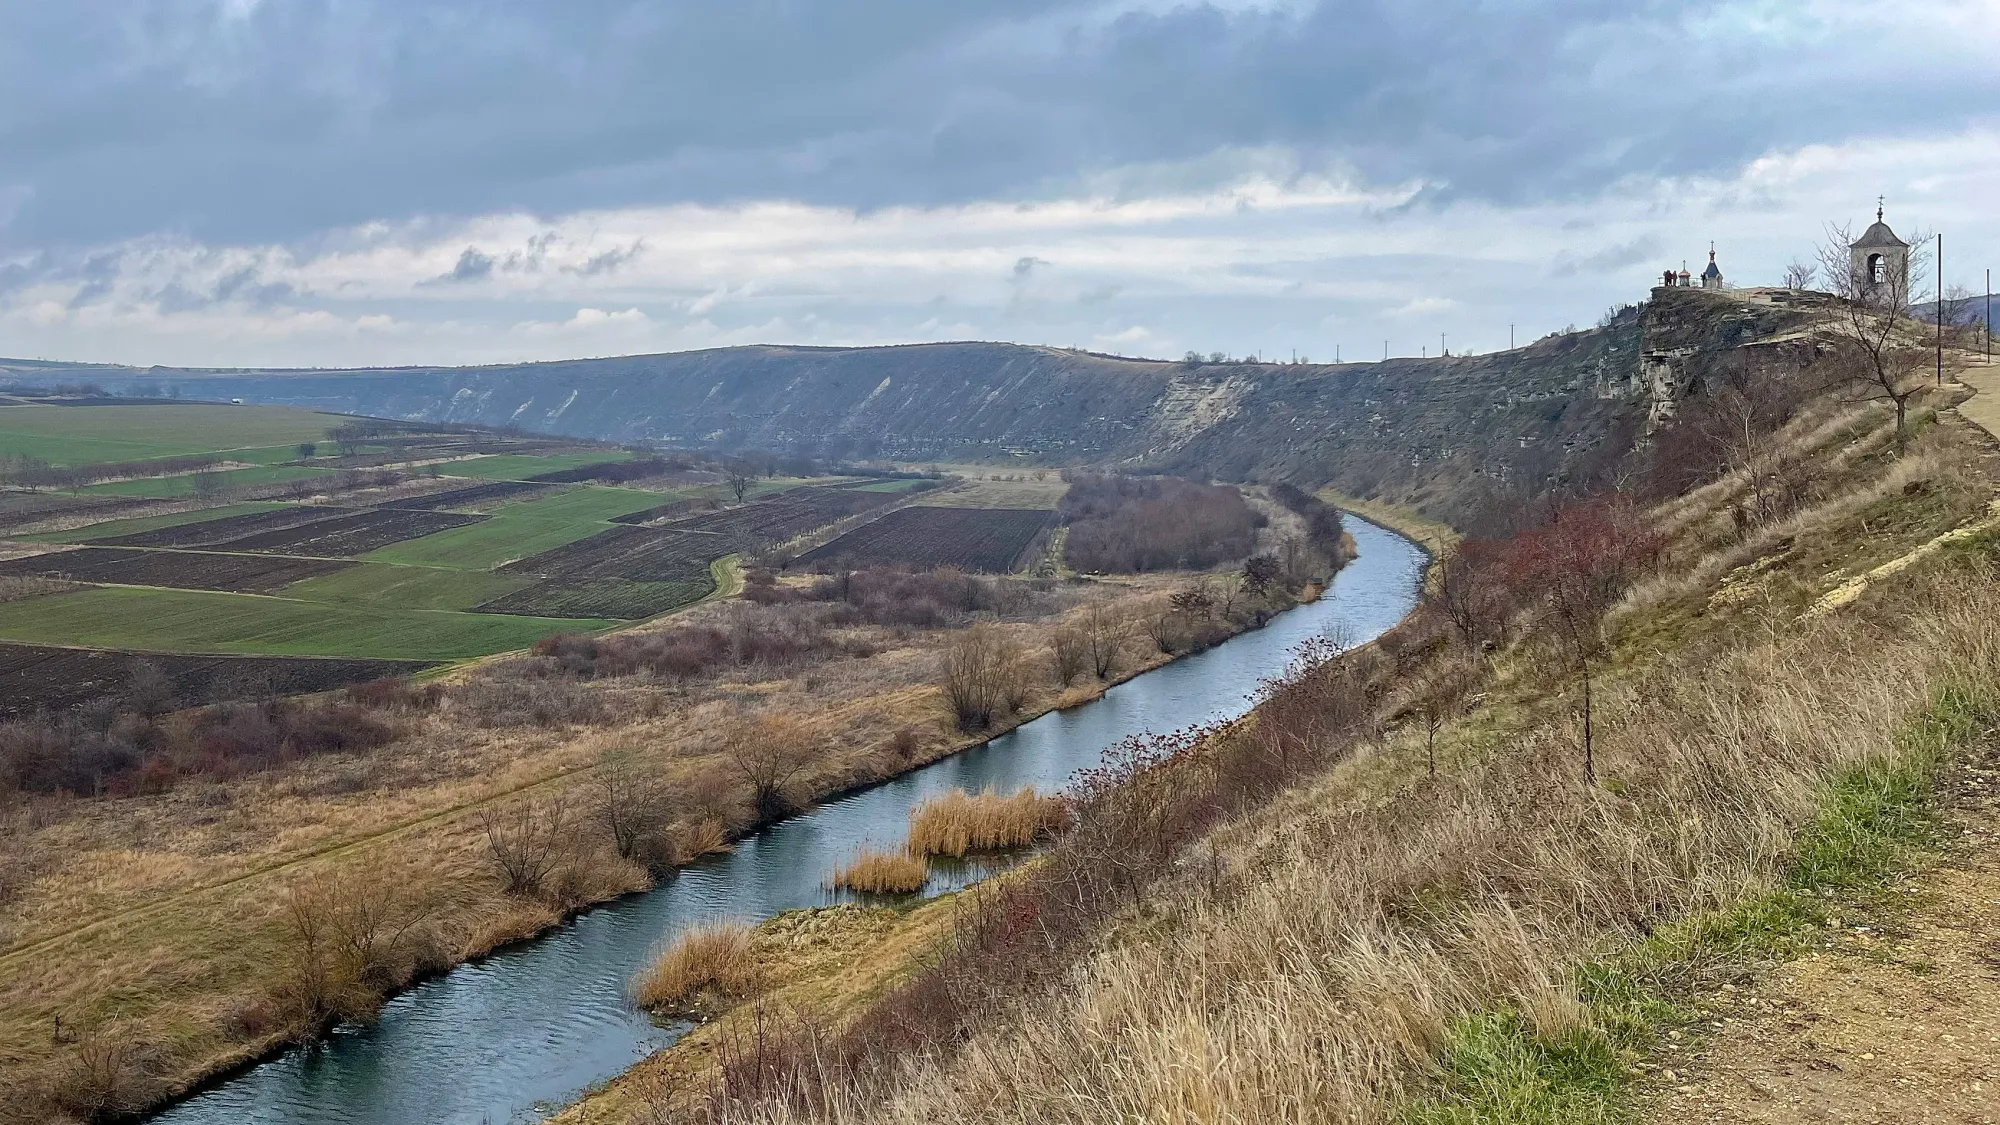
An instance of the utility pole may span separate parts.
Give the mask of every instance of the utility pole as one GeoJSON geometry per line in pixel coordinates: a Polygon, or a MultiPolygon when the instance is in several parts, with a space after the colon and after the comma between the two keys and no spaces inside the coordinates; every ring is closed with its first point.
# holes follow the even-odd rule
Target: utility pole
{"type": "Polygon", "coordinates": [[[1944,306],[1944,289],[1942,279],[1942,237],[1941,232],[1937,236],[1937,286],[1934,305],[1937,323],[1936,364],[1936,385],[1942,387],[1944,323],[1945,319],[1944,306]]]}
{"type": "Polygon", "coordinates": [[[1385,362],[1389,357],[1389,341],[1385,339],[1384,344],[1384,349],[1383,358],[1385,362]]]}
{"type": "Polygon", "coordinates": [[[1991,271],[1989,267],[1985,272],[1985,311],[1983,321],[1986,339],[1986,362],[1990,366],[1992,358],[1992,339],[1991,306],[1992,291],[1991,286],[1991,271]]]}
{"type": "Polygon", "coordinates": [[[1341,364],[1341,359],[1340,344],[1336,343],[1336,365],[1341,364]]]}
{"type": "Polygon", "coordinates": [[[1446,345],[1446,333],[1440,332],[1440,351],[1441,357],[1445,357],[1449,354],[1446,345]]]}
{"type": "Polygon", "coordinates": [[[1515,346],[1515,325],[1510,323],[1509,349],[1512,350],[1515,346]]]}

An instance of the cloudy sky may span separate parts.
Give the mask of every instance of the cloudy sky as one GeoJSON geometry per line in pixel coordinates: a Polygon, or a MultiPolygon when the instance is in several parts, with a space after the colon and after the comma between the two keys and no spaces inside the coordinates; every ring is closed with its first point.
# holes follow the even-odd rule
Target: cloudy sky
{"type": "Polygon", "coordinates": [[[1896,226],[1944,231],[1947,280],[1975,285],[2000,256],[2000,4],[1992,0],[1214,0],[543,0],[0,0],[0,355],[191,365],[330,365],[504,361],[773,342],[852,344],[995,338],[1172,357],[1188,349],[1354,359],[1437,348],[1488,350],[1596,317],[1684,259],[1696,270],[1712,238],[1732,282],[1770,283],[1834,221],[1866,222],[1880,193],[1896,226]]]}

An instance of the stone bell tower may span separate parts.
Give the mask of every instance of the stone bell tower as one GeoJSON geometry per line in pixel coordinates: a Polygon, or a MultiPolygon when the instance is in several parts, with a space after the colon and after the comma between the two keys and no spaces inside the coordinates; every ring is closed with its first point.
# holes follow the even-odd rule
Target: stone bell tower
{"type": "Polygon", "coordinates": [[[1872,303],[1891,303],[1899,305],[1907,301],[1909,294],[1908,264],[1910,248],[1883,220],[1883,212],[1879,199],[1877,219],[1850,248],[1850,261],[1855,295],[1872,303]]]}

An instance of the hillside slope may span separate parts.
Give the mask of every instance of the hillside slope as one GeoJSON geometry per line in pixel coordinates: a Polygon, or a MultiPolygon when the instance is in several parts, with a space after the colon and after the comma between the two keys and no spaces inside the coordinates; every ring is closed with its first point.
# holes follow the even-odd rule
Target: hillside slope
{"type": "MultiPolygon", "coordinates": [[[[1115,462],[1232,477],[1284,477],[1402,501],[1442,516],[1471,479],[1535,485],[1584,472],[1630,444],[1662,397],[1683,390],[1651,376],[1641,356],[1654,351],[1710,350],[1774,335],[1796,319],[1788,309],[1755,295],[1660,289],[1646,305],[1629,307],[1596,329],[1558,334],[1514,350],[1486,355],[1337,365],[1164,362],[998,343],[950,343],[868,348],[754,347],[492,367],[290,371],[77,368],[71,377],[97,380],[116,390],[170,384],[185,396],[304,406],[385,417],[505,426],[606,440],[918,460],[1021,458],[1053,464],[1115,462]]],[[[62,368],[0,361],[0,374],[27,380],[62,379],[62,368]]]]}

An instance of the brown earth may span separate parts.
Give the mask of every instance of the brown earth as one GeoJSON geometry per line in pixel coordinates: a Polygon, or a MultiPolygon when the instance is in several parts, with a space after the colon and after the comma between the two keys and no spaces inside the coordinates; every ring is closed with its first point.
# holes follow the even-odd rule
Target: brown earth
{"type": "Polygon", "coordinates": [[[1644,1118],[1649,1122],[1802,1125],[1809,1123],[1992,1123],[2000,1120],[2000,752],[1989,746],[1984,758],[1955,769],[1946,783],[1945,854],[1938,862],[1844,917],[1820,947],[1796,959],[1738,979],[1702,1001],[1704,1039],[1673,1040],[1649,1066],[1658,1079],[1644,1118]]]}

